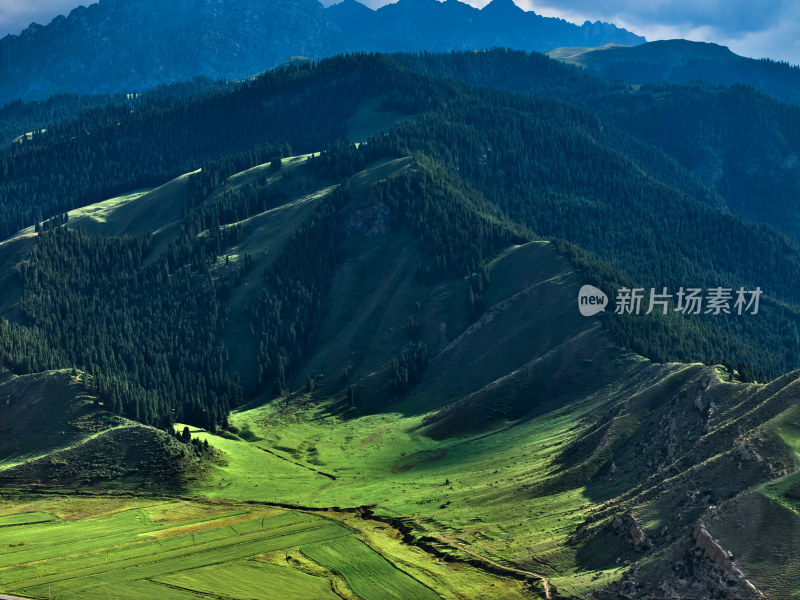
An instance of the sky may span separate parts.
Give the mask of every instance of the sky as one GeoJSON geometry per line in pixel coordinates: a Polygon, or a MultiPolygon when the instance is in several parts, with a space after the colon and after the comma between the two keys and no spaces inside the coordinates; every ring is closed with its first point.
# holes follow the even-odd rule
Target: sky
{"type": "MultiPolygon", "coordinates": [[[[528,0],[514,0],[520,7],[547,16],[555,16],[580,24],[587,20],[601,20],[610,22],[644,36],[649,40],[681,38],[697,41],[711,41],[727,46],[740,55],[756,58],[767,57],[800,65],[800,0],[639,0],[528,0]]],[[[8,33],[16,34],[33,22],[47,24],[57,15],[67,13],[78,4],[78,0],[0,0],[0,38],[8,33]]],[[[386,4],[386,0],[360,0],[373,8],[386,4]]],[[[482,7],[489,0],[467,0],[470,5],[482,7]]],[[[329,5],[333,0],[324,0],[329,5]]]]}

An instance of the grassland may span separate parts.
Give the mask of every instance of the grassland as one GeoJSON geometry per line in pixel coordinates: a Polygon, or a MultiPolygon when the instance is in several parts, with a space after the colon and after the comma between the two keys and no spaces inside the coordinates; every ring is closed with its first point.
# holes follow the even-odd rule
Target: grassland
{"type": "Polygon", "coordinates": [[[0,369],[0,434],[0,454],[3,458],[0,467],[7,468],[36,459],[57,450],[63,450],[90,439],[110,428],[132,423],[124,419],[103,412],[102,408],[94,398],[85,392],[82,379],[65,370],[18,376],[5,369],[0,369]],[[34,436],[30,435],[31,430],[38,433],[34,436]]]}
{"type": "Polygon", "coordinates": [[[316,514],[243,503],[159,499],[54,497],[35,499],[16,497],[10,503],[6,497],[0,512],[23,511],[0,515],[0,590],[33,597],[74,598],[203,598],[279,600],[314,598],[392,598],[414,600],[421,598],[457,598],[447,589],[470,584],[479,592],[474,598],[522,598],[522,585],[504,585],[502,580],[469,567],[444,565],[435,568],[436,579],[419,567],[421,552],[396,542],[399,533],[387,527],[379,528],[371,523],[343,513],[316,514]],[[388,559],[367,545],[383,539],[392,550],[388,559]],[[378,592],[368,578],[379,575],[388,587],[378,592]],[[417,575],[440,589],[441,595],[416,579],[417,575]],[[502,593],[491,597],[483,593],[499,585],[502,593]],[[343,562],[343,549],[359,560],[343,562]],[[29,522],[24,528],[10,526],[14,522],[29,522]]]}
{"type": "Polygon", "coordinates": [[[236,423],[248,423],[251,436],[265,438],[252,442],[225,440],[196,431],[225,453],[229,464],[216,468],[212,479],[199,486],[196,493],[223,498],[263,499],[321,507],[373,505],[376,515],[403,520],[421,536],[432,536],[444,550],[465,560],[471,557],[457,548],[460,543],[483,557],[546,574],[558,589],[581,591],[583,580],[604,583],[620,576],[616,558],[633,559],[633,553],[620,540],[613,540],[595,557],[596,568],[582,575],[574,567],[576,549],[564,549],[564,541],[587,516],[593,501],[583,487],[537,497],[524,489],[546,473],[556,470],[552,451],[574,438],[582,418],[596,406],[590,401],[579,410],[550,415],[493,435],[437,442],[415,433],[423,417],[403,417],[399,414],[368,416],[337,423],[308,407],[303,415],[296,411],[276,415],[268,409],[255,409],[236,415],[236,423]],[[316,473],[311,469],[333,473],[335,481],[316,473]]]}

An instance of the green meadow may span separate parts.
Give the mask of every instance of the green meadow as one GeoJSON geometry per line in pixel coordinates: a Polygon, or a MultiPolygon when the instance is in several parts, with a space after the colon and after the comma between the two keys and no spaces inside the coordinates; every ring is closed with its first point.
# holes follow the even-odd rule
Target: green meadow
{"type": "Polygon", "coordinates": [[[524,598],[522,584],[504,585],[503,580],[471,567],[440,565],[433,576],[423,565],[431,560],[422,551],[399,543],[397,530],[343,513],[315,513],[251,504],[197,500],[78,497],[63,496],[37,499],[21,498],[4,502],[2,510],[28,510],[0,516],[0,590],[34,598],[207,598],[276,600],[346,598],[415,600],[457,597],[450,590],[472,586],[480,598],[524,598]],[[371,548],[370,543],[387,545],[386,555],[371,548]],[[499,596],[487,595],[497,585],[504,590],[499,596]]]}

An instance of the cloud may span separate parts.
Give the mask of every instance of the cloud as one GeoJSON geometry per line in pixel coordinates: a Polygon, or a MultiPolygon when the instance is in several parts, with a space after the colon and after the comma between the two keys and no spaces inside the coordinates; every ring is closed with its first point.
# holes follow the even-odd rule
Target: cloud
{"type": "Polygon", "coordinates": [[[555,3],[550,0],[537,0],[533,3],[549,11],[563,11],[595,16],[590,20],[601,19],[620,19],[627,22],[645,25],[675,26],[685,30],[691,30],[706,27],[728,36],[735,36],[762,31],[777,26],[794,3],[788,0],[762,0],[758,2],[751,0],[653,0],[646,2],[634,0],[611,0],[601,3],[591,0],[560,0],[555,3]]]}
{"type": "Polygon", "coordinates": [[[800,0],[764,0],[758,3],[750,0],[652,0],[645,2],[638,0],[608,0],[600,4],[594,0],[514,0],[523,10],[534,10],[537,14],[562,18],[573,23],[601,20],[612,23],[652,40],[683,38],[695,41],[712,42],[726,46],[738,54],[755,58],[770,58],[800,65],[800,0]]]}
{"type": "Polygon", "coordinates": [[[77,6],[76,0],[0,0],[0,38],[8,33],[17,34],[33,22],[47,24],[60,14],[66,14],[77,6]]]}

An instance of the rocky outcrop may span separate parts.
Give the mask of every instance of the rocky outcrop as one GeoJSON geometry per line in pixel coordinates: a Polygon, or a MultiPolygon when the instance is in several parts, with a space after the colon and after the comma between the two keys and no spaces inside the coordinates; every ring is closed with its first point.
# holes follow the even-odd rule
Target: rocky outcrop
{"type": "Polygon", "coordinates": [[[705,528],[699,519],[694,526],[693,535],[696,547],[702,550],[706,556],[715,564],[727,573],[736,577],[742,577],[743,573],[736,567],[728,553],[724,551],[720,545],[716,543],[705,528]]]}
{"type": "Polygon", "coordinates": [[[349,235],[356,233],[369,237],[387,233],[390,229],[390,211],[387,205],[380,201],[373,191],[368,197],[347,206],[341,211],[340,216],[343,221],[345,232],[349,235]]]}
{"type": "Polygon", "coordinates": [[[612,527],[616,534],[626,538],[637,551],[644,552],[653,547],[652,541],[645,534],[632,514],[628,514],[623,517],[617,516],[612,520],[612,527]]]}
{"type": "MultiPolygon", "coordinates": [[[[749,581],[745,577],[743,573],[736,565],[731,554],[723,549],[712,537],[708,532],[702,522],[699,519],[695,524],[693,531],[693,537],[695,541],[695,547],[719,569],[720,569],[729,580],[739,580],[740,584],[754,596],[758,596],[762,595],[756,587],[749,581]]],[[[729,582],[726,587],[731,587],[729,582]]]]}
{"type": "Polygon", "coordinates": [[[740,460],[745,461],[763,462],[763,458],[761,456],[752,445],[751,443],[743,439],[737,441],[734,452],[740,460]]]}

